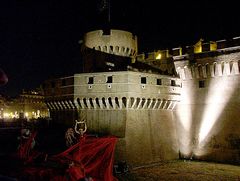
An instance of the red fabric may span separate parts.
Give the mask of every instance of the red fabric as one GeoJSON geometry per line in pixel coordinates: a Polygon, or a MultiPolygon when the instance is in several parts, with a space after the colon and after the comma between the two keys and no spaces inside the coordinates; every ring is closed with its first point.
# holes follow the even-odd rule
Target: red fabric
{"type": "Polygon", "coordinates": [[[27,140],[23,140],[22,138],[18,151],[18,155],[21,160],[28,161],[32,161],[33,157],[37,156],[36,155],[36,153],[32,152],[31,151],[31,147],[34,137],[35,139],[36,133],[37,132],[33,132],[27,140]]]}
{"type": "Polygon", "coordinates": [[[113,137],[107,137],[99,138],[87,136],[82,137],[78,143],[74,145],[65,151],[53,157],[55,159],[61,162],[69,162],[73,161],[74,165],[78,165],[78,169],[77,167],[70,168],[68,171],[71,179],[75,180],[74,178],[80,179],[82,177],[83,179],[86,174],[92,177],[94,181],[113,181],[118,180],[112,175],[113,171],[114,151],[117,140],[117,138],[113,137]],[[85,169],[82,172],[81,169],[85,169]]]}
{"type": "Polygon", "coordinates": [[[21,177],[26,178],[30,181],[34,181],[38,180],[40,181],[44,180],[59,181],[77,181],[80,179],[90,176],[93,181],[114,181],[118,180],[113,176],[113,171],[114,151],[117,140],[117,138],[113,137],[105,137],[99,138],[87,136],[82,137],[79,142],[60,154],[49,157],[49,160],[53,161],[57,164],[68,167],[63,170],[54,168],[38,167],[34,167],[34,158],[30,152],[31,143],[37,133],[33,133],[29,139],[22,145],[19,150],[19,154],[22,159],[29,160],[30,166],[23,168],[22,172],[21,177]]]}
{"type": "Polygon", "coordinates": [[[77,166],[72,166],[68,169],[67,170],[67,175],[69,175],[70,180],[75,181],[76,179],[76,181],[82,178],[86,177],[85,173],[83,169],[77,166]]]}

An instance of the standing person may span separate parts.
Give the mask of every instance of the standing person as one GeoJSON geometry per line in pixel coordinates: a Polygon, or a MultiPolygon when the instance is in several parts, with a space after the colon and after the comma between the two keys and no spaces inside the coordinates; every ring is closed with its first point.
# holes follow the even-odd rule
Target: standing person
{"type": "Polygon", "coordinates": [[[25,162],[28,162],[32,160],[35,155],[34,156],[33,151],[35,144],[35,139],[36,133],[34,130],[33,133],[30,129],[30,128],[23,124],[23,125],[20,131],[20,136],[18,137],[19,143],[18,149],[17,150],[19,158],[25,162]]]}

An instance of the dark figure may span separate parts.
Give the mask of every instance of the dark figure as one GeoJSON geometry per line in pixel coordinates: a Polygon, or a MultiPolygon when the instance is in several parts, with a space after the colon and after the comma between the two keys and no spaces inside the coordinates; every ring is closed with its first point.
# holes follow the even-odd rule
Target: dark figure
{"type": "Polygon", "coordinates": [[[8,78],[2,69],[0,67],[0,86],[3,85],[4,85],[8,82],[8,78]]]}

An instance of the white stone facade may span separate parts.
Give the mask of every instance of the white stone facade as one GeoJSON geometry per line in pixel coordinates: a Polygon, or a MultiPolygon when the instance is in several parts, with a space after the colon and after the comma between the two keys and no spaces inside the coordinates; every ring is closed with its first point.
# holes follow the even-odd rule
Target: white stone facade
{"type": "Polygon", "coordinates": [[[156,74],[145,73],[126,71],[120,72],[112,72],[92,73],[76,74],[72,77],[74,80],[73,84],[48,89],[47,95],[55,89],[62,89],[61,93],[61,97],[71,97],[72,100],[59,101],[55,100],[47,102],[50,109],[57,109],[61,110],[68,109],[171,109],[175,107],[176,103],[180,101],[180,94],[181,84],[180,79],[156,74]],[[64,93],[64,88],[70,90],[64,93]]]}

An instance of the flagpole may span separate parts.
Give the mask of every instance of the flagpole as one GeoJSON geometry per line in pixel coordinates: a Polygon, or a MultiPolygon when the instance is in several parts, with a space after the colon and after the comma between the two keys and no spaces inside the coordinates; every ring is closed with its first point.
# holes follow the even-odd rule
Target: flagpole
{"type": "Polygon", "coordinates": [[[110,16],[110,11],[111,13],[110,8],[110,0],[109,0],[108,5],[108,23],[110,24],[111,17],[110,16]]]}

